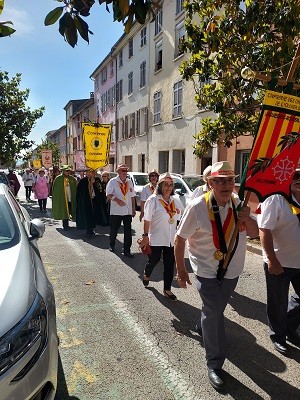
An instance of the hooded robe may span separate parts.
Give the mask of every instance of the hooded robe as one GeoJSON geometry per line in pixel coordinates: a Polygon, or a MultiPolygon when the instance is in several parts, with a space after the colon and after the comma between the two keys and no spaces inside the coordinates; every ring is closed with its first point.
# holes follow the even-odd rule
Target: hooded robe
{"type": "Polygon", "coordinates": [[[71,193],[71,205],[72,209],[70,211],[73,220],[77,219],[76,218],[76,193],[77,181],[74,177],[70,175],[67,177],[62,174],[55,178],[52,189],[52,217],[57,220],[69,219],[69,214],[67,204],[68,200],[65,188],[65,179],[68,179],[70,187],[71,193]]]}
{"type": "Polygon", "coordinates": [[[76,200],[76,225],[78,229],[87,229],[87,221],[89,226],[94,228],[98,225],[104,226],[108,226],[109,224],[106,206],[105,201],[105,197],[103,197],[101,181],[98,177],[94,177],[95,181],[93,184],[94,197],[92,199],[90,195],[89,185],[89,181],[87,177],[83,177],[79,182],[77,187],[76,200]]]}

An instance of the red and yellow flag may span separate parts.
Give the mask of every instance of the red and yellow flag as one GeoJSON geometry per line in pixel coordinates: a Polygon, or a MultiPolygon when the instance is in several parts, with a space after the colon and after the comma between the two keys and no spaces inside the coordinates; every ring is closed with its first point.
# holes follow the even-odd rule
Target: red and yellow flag
{"type": "Polygon", "coordinates": [[[292,95],[271,91],[266,91],[265,97],[257,134],[253,146],[248,165],[245,182],[245,190],[249,190],[255,192],[261,202],[271,195],[277,193],[288,197],[290,193],[290,186],[294,172],[298,164],[300,156],[300,98],[292,95]]]}

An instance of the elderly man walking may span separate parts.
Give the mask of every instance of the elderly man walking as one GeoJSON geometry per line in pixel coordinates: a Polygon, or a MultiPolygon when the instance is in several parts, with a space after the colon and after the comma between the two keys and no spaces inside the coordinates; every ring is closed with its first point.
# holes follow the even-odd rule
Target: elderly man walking
{"type": "Polygon", "coordinates": [[[203,339],[206,355],[209,382],[216,389],[222,389],[224,385],[222,374],[222,369],[226,356],[226,344],[224,320],[224,311],[231,296],[237,284],[239,276],[243,269],[246,250],[246,234],[252,237],[258,237],[258,230],[256,221],[250,217],[250,208],[242,207],[239,213],[235,210],[240,202],[238,196],[233,193],[236,175],[227,160],[213,163],[210,175],[208,179],[211,190],[202,196],[196,198],[188,204],[177,231],[175,238],[175,255],[177,267],[178,284],[182,288],[186,288],[187,284],[191,284],[184,260],[185,241],[187,240],[190,261],[193,271],[196,276],[196,286],[202,300],[202,309],[198,332],[203,334],[203,339]],[[229,242],[239,218],[239,232],[235,241],[230,262],[224,278],[217,273],[223,265],[229,242]]]}
{"type": "Polygon", "coordinates": [[[275,194],[267,198],[261,205],[261,214],[258,215],[258,223],[260,230],[260,237],[263,250],[263,258],[267,289],[267,314],[268,318],[270,339],[272,340],[275,350],[283,354],[289,353],[286,338],[295,345],[300,346],[300,335],[297,331],[300,323],[300,309],[299,305],[300,287],[300,249],[299,245],[300,239],[300,168],[297,168],[292,178],[290,198],[288,200],[280,194],[275,194]],[[289,299],[289,291],[291,283],[296,294],[289,299]]]}
{"type": "Polygon", "coordinates": [[[130,258],[134,257],[131,252],[132,238],[131,226],[132,222],[132,217],[134,217],[136,213],[135,206],[135,194],[132,182],[127,176],[128,168],[125,164],[119,164],[117,167],[118,176],[109,180],[106,189],[107,198],[111,200],[110,215],[110,251],[115,252],[115,241],[122,221],[124,226],[124,256],[130,258]]]}

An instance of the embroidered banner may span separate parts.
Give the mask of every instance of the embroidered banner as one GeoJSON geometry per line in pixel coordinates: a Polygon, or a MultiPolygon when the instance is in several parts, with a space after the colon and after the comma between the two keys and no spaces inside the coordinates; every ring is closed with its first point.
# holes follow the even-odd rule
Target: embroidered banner
{"type": "Polygon", "coordinates": [[[106,166],[108,164],[109,158],[110,141],[112,128],[112,124],[94,124],[82,123],[83,133],[83,140],[84,146],[85,164],[86,166],[95,170],[102,167],[106,166]]]}
{"type": "Polygon", "coordinates": [[[52,166],[53,162],[52,161],[52,150],[47,150],[43,149],[45,150],[41,150],[41,153],[42,163],[45,168],[48,169],[52,166]]]}
{"type": "Polygon", "coordinates": [[[76,150],[75,153],[75,170],[78,171],[85,171],[86,169],[85,161],[84,150],[76,150]]]}
{"type": "Polygon", "coordinates": [[[281,194],[288,198],[292,179],[300,157],[300,98],[298,97],[272,91],[266,91],[265,97],[259,123],[258,129],[251,153],[246,174],[243,182],[245,190],[249,190],[255,192],[261,202],[269,196],[276,193],[281,194]]]}

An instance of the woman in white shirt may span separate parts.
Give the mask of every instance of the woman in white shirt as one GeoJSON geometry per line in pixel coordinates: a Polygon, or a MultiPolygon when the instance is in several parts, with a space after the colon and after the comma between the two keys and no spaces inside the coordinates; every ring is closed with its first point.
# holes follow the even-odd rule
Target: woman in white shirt
{"type": "Polygon", "coordinates": [[[153,270],[160,260],[162,254],[164,268],[163,272],[164,286],[164,296],[173,301],[178,300],[171,290],[171,286],[174,274],[175,257],[174,256],[174,238],[177,227],[177,221],[179,221],[183,208],[180,201],[173,197],[174,191],[174,185],[172,177],[168,172],[160,176],[155,193],[148,198],[145,204],[144,215],[144,229],[143,238],[140,244],[141,249],[145,249],[150,243],[151,252],[148,256],[148,261],[145,268],[143,279],[143,283],[146,288],[149,285],[150,277],[153,270]]]}

